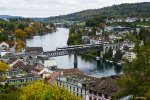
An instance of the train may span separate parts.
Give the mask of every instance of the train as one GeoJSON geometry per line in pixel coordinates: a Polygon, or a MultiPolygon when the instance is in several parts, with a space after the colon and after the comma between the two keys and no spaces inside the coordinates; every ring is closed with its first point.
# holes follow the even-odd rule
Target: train
{"type": "Polygon", "coordinates": [[[71,50],[79,48],[79,49],[82,48],[88,48],[92,46],[100,46],[101,44],[102,43],[98,43],[96,44],[88,44],[78,45],[70,46],[58,47],[57,46],[56,51],[65,50],[71,50]]]}

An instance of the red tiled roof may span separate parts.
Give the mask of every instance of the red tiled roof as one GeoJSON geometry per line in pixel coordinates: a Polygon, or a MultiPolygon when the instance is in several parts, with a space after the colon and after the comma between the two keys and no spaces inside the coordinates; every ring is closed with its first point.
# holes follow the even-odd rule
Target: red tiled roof
{"type": "Polygon", "coordinates": [[[54,80],[58,77],[60,73],[58,72],[52,72],[54,73],[50,73],[52,74],[47,77],[47,82],[51,84],[55,81],[54,80]]]}

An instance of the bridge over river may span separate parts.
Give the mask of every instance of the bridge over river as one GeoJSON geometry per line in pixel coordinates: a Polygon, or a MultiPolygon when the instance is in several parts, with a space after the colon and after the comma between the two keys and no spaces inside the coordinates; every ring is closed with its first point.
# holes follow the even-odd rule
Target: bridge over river
{"type": "Polygon", "coordinates": [[[68,55],[74,54],[74,66],[76,69],[77,65],[77,55],[80,54],[86,54],[84,53],[92,51],[96,51],[100,52],[100,55],[97,56],[101,56],[99,57],[103,58],[103,56],[107,51],[108,53],[109,48],[113,48],[111,49],[115,50],[119,48],[119,44],[110,44],[103,43],[99,44],[91,44],[77,45],[71,46],[59,47],[55,49],[57,50],[42,52],[40,55],[37,51],[35,46],[35,49],[34,47],[29,47],[25,49],[32,48],[34,48],[33,50],[31,49],[30,52],[26,52],[23,54],[17,54],[9,55],[5,57],[0,58],[3,59],[11,57],[21,57],[30,56],[34,56],[41,55],[41,54],[46,56],[47,57],[54,57],[68,55]]]}

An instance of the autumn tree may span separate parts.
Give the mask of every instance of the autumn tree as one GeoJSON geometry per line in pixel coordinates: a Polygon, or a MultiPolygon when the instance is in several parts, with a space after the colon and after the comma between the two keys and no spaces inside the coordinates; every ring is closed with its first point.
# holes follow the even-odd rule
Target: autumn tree
{"type": "Polygon", "coordinates": [[[5,72],[9,69],[9,65],[2,61],[0,61],[0,72],[4,73],[5,72]]]}
{"type": "MultiPolygon", "coordinates": [[[[0,61],[0,73],[4,73],[10,68],[9,65],[2,61],[0,61]]],[[[5,78],[1,76],[0,76],[0,78],[5,78]]]]}
{"type": "Polygon", "coordinates": [[[20,29],[17,29],[14,33],[15,37],[18,39],[24,40],[27,36],[27,33],[20,29]]]}
{"type": "Polygon", "coordinates": [[[29,35],[35,35],[37,32],[36,28],[32,27],[28,27],[24,29],[28,36],[29,35]]]}
{"type": "Polygon", "coordinates": [[[51,100],[52,96],[52,94],[50,90],[50,88],[51,88],[49,84],[45,84],[44,82],[36,82],[34,83],[22,88],[20,99],[21,100],[51,100]]]}
{"type": "Polygon", "coordinates": [[[64,86],[58,87],[56,85],[52,85],[42,82],[36,82],[34,83],[22,88],[22,91],[20,96],[20,100],[81,100],[81,98],[79,98],[72,94],[67,90],[62,87],[64,86]]]}
{"type": "Polygon", "coordinates": [[[22,50],[25,46],[25,45],[24,41],[20,40],[17,40],[16,43],[16,49],[15,47],[16,51],[21,52],[22,50]]]}

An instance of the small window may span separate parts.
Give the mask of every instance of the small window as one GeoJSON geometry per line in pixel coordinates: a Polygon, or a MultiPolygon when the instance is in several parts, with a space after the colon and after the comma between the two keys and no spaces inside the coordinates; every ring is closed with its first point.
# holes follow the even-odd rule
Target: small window
{"type": "Polygon", "coordinates": [[[89,97],[89,100],[92,100],[92,97],[89,97]]]}
{"type": "Polygon", "coordinates": [[[100,93],[98,93],[98,96],[101,97],[103,95],[100,93]]]}
{"type": "Polygon", "coordinates": [[[107,99],[108,99],[108,95],[106,94],[103,96],[107,99]]]}
{"type": "Polygon", "coordinates": [[[82,84],[82,87],[86,87],[86,84],[82,84]]]}
{"type": "Polygon", "coordinates": [[[92,92],[93,91],[89,90],[89,94],[92,94],[92,92]]]}
{"type": "Polygon", "coordinates": [[[70,89],[71,91],[71,87],[70,85],[70,89]]]}
{"type": "Polygon", "coordinates": [[[73,87],[73,91],[75,91],[75,87],[73,87]]]}
{"type": "Polygon", "coordinates": [[[98,92],[94,91],[94,95],[97,95],[97,93],[98,92]]]}
{"type": "Polygon", "coordinates": [[[79,96],[78,92],[77,94],[77,98],[79,96]]]}
{"type": "Polygon", "coordinates": [[[94,100],[97,100],[97,98],[94,98],[94,100]]]}

